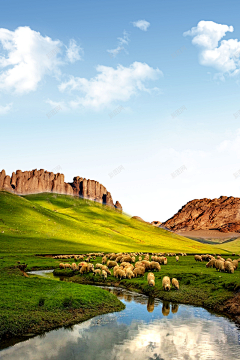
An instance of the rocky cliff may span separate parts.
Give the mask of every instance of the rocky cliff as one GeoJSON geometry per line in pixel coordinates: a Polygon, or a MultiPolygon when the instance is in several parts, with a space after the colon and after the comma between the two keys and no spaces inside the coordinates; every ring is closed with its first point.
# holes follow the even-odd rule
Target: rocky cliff
{"type": "Polygon", "coordinates": [[[208,198],[192,200],[185,205],[171,218],[164,223],[162,225],[174,231],[209,230],[218,230],[221,232],[240,232],[240,198],[222,196],[217,199],[206,199],[208,198]]]}
{"type": "Polygon", "coordinates": [[[78,176],[74,178],[72,183],[66,183],[64,180],[64,175],[59,173],[55,174],[52,172],[48,172],[42,169],[37,171],[36,169],[31,171],[24,171],[18,170],[12,173],[11,177],[7,175],[3,169],[0,173],[0,189],[12,192],[19,195],[26,195],[46,192],[50,192],[75,196],[78,196],[112,206],[122,211],[122,205],[117,201],[114,206],[111,194],[103,185],[96,181],[83,178],[78,176]]]}

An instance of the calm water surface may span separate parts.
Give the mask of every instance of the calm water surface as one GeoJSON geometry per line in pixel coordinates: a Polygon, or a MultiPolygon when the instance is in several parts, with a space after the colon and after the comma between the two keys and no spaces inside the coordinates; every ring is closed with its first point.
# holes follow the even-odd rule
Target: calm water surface
{"type": "MultiPolygon", "coordinates": [[[[75,325],[67,329],[63,328],[49,332],[43,335],[34,337],[0,351],[0,360],[6,360],[103,360],[179,360],[196,359],[203,360],[207,359],[216,360],[229,359],[240,360],[240,331],[235,324],[223,317],[214,315],[199,307],[172,304],[168,302],[164,302],[121,289],[109,288],[108,290],[117,295],[120,300],[126,305],[126,309],[121,312],[96,317],[79,325],[75,325]]],[[[49,272],[43,276],[54,277],[49,272]]]]}

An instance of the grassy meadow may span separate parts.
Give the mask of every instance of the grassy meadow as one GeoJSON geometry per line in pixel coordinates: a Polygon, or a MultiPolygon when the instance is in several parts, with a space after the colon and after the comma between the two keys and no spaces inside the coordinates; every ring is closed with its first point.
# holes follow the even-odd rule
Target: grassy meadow
{"type": "MultiPolygon", "coordinates": [[[[234,293],[240,291],[240,267],[232,274],[219,272],[214,268],[206,268],[206,262],[196,262],[193,255],[181,257],[178,263],[173,255],[169,257],[167,265],[161,265],[161,270],[158,272],[154,272],[156,281],[155,287],[149,287],[147,281],[147,271],[143,277],[121,280],[114,278],[114,276],[108,276],[106,283],[110,285],[115,284],[131,289],[139,291],[145,294],[160,298],[161,299],[174,302],[192,304],[205,307],[209,309],[216,309],[227,300],[232,297],[234,293]],[[171,278],[178,278],[180,285],[180,290],[178,291],[173,288],[168,292],[164,291],[162,287],[162,278],[167,275],[171,278]]],[[[104,283],[100,276],[95,276],[91,273],[81,275],[70,270],[61,270],[58,268],[53,272],[57,275],[67,275],[70,281],[81,283],[104,283]]],[[[101,262],[101,258],[97,258],[93,263],[101,262]]],[[[73,258],[71,261],[67,260],[61,261],[70,263],[74,262],[73,258]]],[[[232,260],[240,257],[231,256],[232,260]]]]}
{"type": "MultiPolygon", "coordinates": [[[[103,290],[86,285],[35,278],[25,276],[18,268],[19,263],[27,263],[27,270],[46,269],[58,269],[59,261],[43,254],[79,254],[89,252],[130,252],[134,251],[151,252],[221,253],[226,254],[236,250],[231,249],[231,242],[225,246],[204,244],[169,232],[152,226],[146,223],[131,219],[128,215],[106,206],[84,199],[50,193],[24,196],[19,196],[0,190],[0,338],[19,336],[26,333],[38,333],[60,326],[65,326],[81,321],[98,314],[122,309],[123,305],[115,296],[103,290]]],[[[196,265],[192,256],[182,258],[178,265],[174,263],[174,258],[170,258],[169,263],[157,276],[157,283],[155,289],[147,289],[146,279],[122,280],[122,284],[140,291],[154,291],[156,296],[182,302],[184,298],[198,304],[197,299],[201,298],[200,304],[207,304],[207,302],[222,301],[233,295],[235,287],[239,285],[239,270],[235,275],[225,274],[219,274],[213,269],[206,269],[202,263],[196,265]],[[170,276],[175,276],[180,280],[181,288],[179,292],[173,291],[164,294],[161,290],[161,278],[163,271],[170,276]]],[[[75,276],[75,282],[97,281],[90,274],[85,277],[75,276]]],[[[114,281],[111,276],[108,281],[114,281]]]]}
{"type": "Polygon", "coordinates": [[[92,252],[102,251],[107,252],[133,251],[160,252],[211,253],[219,252],[224,253],[232,250],[225,250],[212,245],[205,244],[177,235],[143,222],[133,219],[129,216],[109,207],[89,200],[62,195],[52,194],[39,194],[22,197],[5,192],[0,192],[0,254],[64,254],[92,252]]]}

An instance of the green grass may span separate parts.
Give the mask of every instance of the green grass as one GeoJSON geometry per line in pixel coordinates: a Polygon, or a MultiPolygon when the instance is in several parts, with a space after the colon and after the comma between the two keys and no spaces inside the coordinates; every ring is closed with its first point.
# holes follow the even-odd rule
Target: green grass
{"type": "Polygon", "coordinates": [[[219,245],[219,247],[225,251],[228,251],[233,253],[240,254],[240,240],[238,237],[238,239],[219,245]]]}
{"type": "MultiPolygon", "coordinates": [[[[30,278],[25,277],[16,267],[18,261],[28,264],[27,270],[36,269],[58,268],[59,261],[51,258],[34,256],[38,254],[67,254],[103,251],[108,252],[129,251],[206,253],[225,252],[229,251],[216,246],[203,244],[132,219],[127,215],[109,207],[90,201],[69,196],[53,194],[41,194],[22,197],[6,192],[0,191],[0,337],[19,335],[30,332],[38,333],[50,329],[75,323],[104,312],[119,310],[124,307],[113,295],[103,290],[81,285],[44,279],[30,278]]],[[[188,268],[191,264],[182,265],[189,260],[185,258],[177,265],[178,269],[167,265],[166,270],[178,277],[180,276],[183,289],[185,280],[194,279],[191,286],[186,285],[183,295],[187,297],[189,289],[198,296],[200,285],[205,286],[204,274],[196,272],[200,265],[195,264],[193,270],[188,268]]],[[[214,281],[218,280],[219,274],[214,274],[210,287],[217,296],[228,297],[232,289],[214,289],[214,281]]],[[[146,287],[146,281],[141,279],[133,279],[129,284],[135,287],[146,287]]],[[[223,274],[220,280],[233,281],[235,275],[223,274]]]]}
{"type": "MultiPolygon", "coordinates": [[[[186,257],[180,257],[179,262],[176,262],[175,257],[168,257],[168,265],[161,265],[161,272],[154,272],[156,279],[156,286],[153,288],[148,286],[147,281],[147,272],[142,278],[134,278],[130,280],[124,279],[120,281],[112,276],[108,276],[107,283],[117,283],[125,287],[140,291],[148,295],[151,295],[166,300],[181,303],[187,303],[206,307],[207,308],[215,309],[224,304],[225,301],[232,297],[234,293],[240,290],[240,267],[233,274],[225,273],[220,273],[212,268],[206,268],[206,262],[196,262],[193,256],[188,256],[186,257]],[[171,289],[170,293],[162,290],[162,278],[165,276],[174,277],[178,279],[180,283],[180,290],[171,289]]],[[[102,282],[101,278],[90,273],[85,275],[74,275],[74,277],[69,280],[81,283],[92,282],[96,283],[102,282]]],[[[55,274],[62,275],[65,273],[70,276],[74,272],[56,269],[55,274]]],[[[232,259],[236,259],[238,257],[231,257],[232,259]]],[[[100,260],[98,258],[95,263],[100,260]]]]}
{"type": "Polygon", "coordinates": [[[17,259],[23,262],[27,262],[29,270],[35,267],[47,268],[56,266],[54,259],[49,259],[30,257],[18,257],[10,256],[0,260],[1,271],[0,274],[0,339],[15,336],[19,336],[25,333],[40,333],[47,330],[61,326],[65,326],[88,319],[99,314],[121,310],[125,307],[115,296],[103,290],[87,285],[82,285],[74,284],[63,281],[57,281],[34,277],[25,277],[19,269],[15,267],[17,259]]]}
{"type": "Polygon", "coordinates": [[[107,206],[84,199],[69,196],[46,193],[22,197],[5,192],[0,192],[0,242],[1,246],[0,253],[30,254],[67,253],[79,253],[99,251],[110,252],[126,251],[173,252],[202,253],[213,253],[218,252],[217,246],[204,244],[169,232],[140,221],[131,219],[129,216],[107,206]]]}

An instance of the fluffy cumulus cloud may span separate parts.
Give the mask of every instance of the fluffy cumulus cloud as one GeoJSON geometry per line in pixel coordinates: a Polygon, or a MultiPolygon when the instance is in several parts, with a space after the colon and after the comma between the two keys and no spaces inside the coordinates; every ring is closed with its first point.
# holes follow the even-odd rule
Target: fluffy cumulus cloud
{"type": "Polygon", "coordinates": [[[227,32],[233,32],[233,27],[226,25],[218,24],[212,21],[200,21],[197,26],[188,31],[183,34],[185,36],[193,36],[192,43],[200,48],[199,60],[201,65],[212,66],[220,72],[219,77],[220,79],[223,78],[221,74],[228,74],[231,76],[235,75],[239,73],[240,63],[240,42],[236,39],[223,40],[220,42],[221,39],[225,36],[227,32]]]}
{"type": "MultiPolygon", "coordinates": [[[[26,26],[17,28],[14,32],[7,29],[1,28],[0,33],[0,91],[13,91],[16,93],[21,94],[36,90],[38,85],[45,75],[49,75],[58,76],[60,73],[60,66],[64,64],[59,55],[61,54],[63,45],[60,40],[53,40],[47,36],[43,36],[39,33],[26,26]]],[[[70,46],[67,50],[67,57],[70,62],[78,60],[78,52],[79,50],[75,42],[70,42],[70,46]]]]}
{"type": "Polygon", "coordinates": [[[0,116],[3,115],[7,114],[10,110],[12,107],[12,103],[10,103],[4,106],[0,105],[0,116]]]}
{"type": "Polygon", "coordinates": [[[69,47],[67,49],[66,53],[67,59],[71,62],[69,63],[74,63],[75,61],[80,60],[82,59],[83,49],[78,45],[74,39],[71,39],[69,43],[69,47]]]}
{"type": "Polygon", "coordinates": [[[90,79],[75,77],[71,77],[69,81],[62,83],[59,87],[59,91],[76,91],[81,94],[76,100],[71,102],[71,107],[77,107],[80,105],[97,109],[107,106],[117,101],[121,101],[124,102],[129,100],[134,95],[141,91],[151,92],[151,90],[145,87],[144,83],[149,80],[156,80],[163,73],[158,69],[154,69],[145,63],[135,62],[127,68],[119,64],[116,69],[106,66],[98,65],[96,69],[99,74],[95,77],[90,79]]]}
{"type": "Polygon", "coordinates": [[[118,45],[115,49],[107,50],[111,57],[116,57],[118,53],[122,51],[123,49],[126,53],[127,52],[125,46],[127,46],[128,45],[130,40],[129,38],[129,34],[125,31],[123,33],[123,37],[119,37],[118,40],[118,45]]]}
{"type": "Polygon", "coordinates": [[[143,31],[147,31],[147,30],[150,25],[150,23],[148,21],[144,20],[139,20],[135,22],[133,22],[133,26],[138,28],[143,31]]]}

